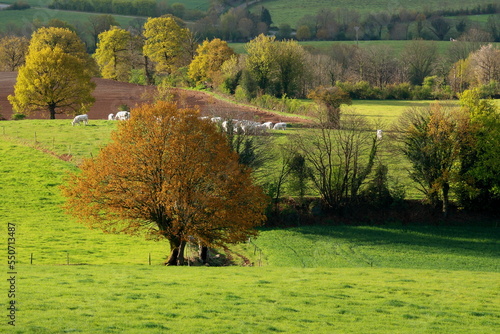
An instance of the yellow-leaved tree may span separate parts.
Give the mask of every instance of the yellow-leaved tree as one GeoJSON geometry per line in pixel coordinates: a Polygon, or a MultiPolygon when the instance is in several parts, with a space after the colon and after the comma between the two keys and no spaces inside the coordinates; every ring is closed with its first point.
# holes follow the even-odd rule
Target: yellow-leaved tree
{"type": "Polygon", "coordinates": [[[170,74],[178,67],[187,65],[191,61],[188,48],[191,32],[186,28],[181,27],[174,17],[170,16],[155,18],[149,18],[144,25],[144,31],[145,43],[143,49],[144,55],[148,57],[156,63],[156,71],[170,74]]]}
{"type": "Polygon", "coordinates": [[[102,77],[106,79],[110,79],[122,81],[128,81],[131,69],[131,57],[130,53],[131,41],[131,33],[128,31],[115,26],[110,29],[99,34],[99,40],[94,57],[100,69],[102,77]]]}
{"type": "Polygon", "coordinates": [[[187,241],[195,241],[201,246],[207,247],[229,243],[241,242],[256,234],[254,228],[264,222],[267,199],[261,188],[254,185],[248,168],[238,163],[238,156],[230,148],[226,139],[211,122],[200,119],[198,111],[191,109],[178,109],[176,105],[168,102],[159,102],[152,105],[144,105],[133,110],[131,120],[119,124],[118,130],[113,133],[111,142],[94,158],[88,159],[81,165],[81,173],[70,176],[62,190],[67,199],[66,207],[67,211],[89,226],[109,232],[132,234],[142,233],[158,239],[168,239],[171,251],[165,264],[174,265],[184,264],[183,251],[187,241]]]}
{"type": "Polygon", "coordinates": [[[35,111],[48,112],[51,119],[55,119],[56,114],[75,114],[82,110],[88,110],[95,100],[91,94],[96,86],[91,80],[93,72],[89,57],[86,53],[84,46],[75,33],[63,28],[41,28],[32,36],[25,64],[19,70],[17,79],[14,89],[14,95],[9,95],[8,98],[17,113],[29,114],[35,111]]]}
{"type": "Polygon", "coordinates": [[[221,75],[220,74],[221,68],[223,63],[231,58],[236,53],[228,45],[228,43],[217,38],[210,41],[206,40],[200,45],[198,47],[196,51],[197,54],[190,65],[188,74],[192,80],[194,80],[197,84],[207,82],[213,83],[217,85],[219,83],[221,75]]]}

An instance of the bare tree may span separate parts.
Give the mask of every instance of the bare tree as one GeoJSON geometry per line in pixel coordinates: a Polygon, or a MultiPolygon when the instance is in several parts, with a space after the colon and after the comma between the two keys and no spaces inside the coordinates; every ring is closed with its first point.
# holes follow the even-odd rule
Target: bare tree
{"type": "Polygon", "coordinates": [[[357,200],[360,188],[366,179],[373,166],[378,145],[374,131],[368,131],[369,127],[365,118],[353,113],[344,115],[341,130],[331,129],[326,116],[322,114],[318,119],[317,129],[309,135],[299,135],[295,137],[295,142],[311,169],[311,178],[313,186],[318,192],[327,207],[332,210],[338,210],[351,202],[357,200]]]}

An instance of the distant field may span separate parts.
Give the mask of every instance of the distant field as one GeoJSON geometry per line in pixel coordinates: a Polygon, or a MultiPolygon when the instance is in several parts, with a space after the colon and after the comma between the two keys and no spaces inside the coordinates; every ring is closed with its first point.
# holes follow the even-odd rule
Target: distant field
{"type": "MultiPolygon", "coordinates": [[[[46,8],[37,9],[35,8],[19,11],[8,11],[4,10],[0,11],[0,32],[10,25],[23,27],[31,23],[35,20],[38,20],[45,24],[52,19],[58,19],[70,23],[68,24],[85,26],[88,25],[88,19],[92,16],[100,15],[97,13],[88,13],[68,11],[51,10],[46,8]]],[[[134,19],[134,17],[130,17],[118,15],[112,15],[121,26],[126,27],[128,26],[130,21],[134,19]]]]}
{"type": "Polygon", "coordinates": [[[324,0],[314,0],[310,1],[294,0],[264,0],[255,4],[250,7],[252,11],[258,11],[263,6],[270,11],[274,25],[278,26],[283,23],[290,24],[293,28],[299,19],[306,15],[316,15],[319,10],[327,8],[334,10],[337,8],[344,8],[356,10],[363,14],[375,13],[385,11],[392,13],[401,9],[416,10],[437,10],[447,8],[457,9],[464,8],[473,8],[478,5],[495,3],[495,0],[470,0],[448,1],[431,0],[411,1],[403,1],[381,0],[376,1],[366,0],[338,0],[334,1],[324,0]]]}
{"type": "MultiPolygon", "coordinates": [[[[186,8],[193,9],[205,10],[209,8],[210,2],[209,0],[176,0],[166,2],[171,5],[174,3],[182,3],[186,8]]],[[[33,7],[45,7],[51,4],[54,0],[22,0],[29,4],[33,7]]],[[[19,1],[20,0],[2,0],[0,3],[4,3],[9,4],[19,1]]],[[[157,2],[161,2],[161,0],[157,0],[157,2]]],[[[90,1],[92,0],[87,0],[90,1]]]]}

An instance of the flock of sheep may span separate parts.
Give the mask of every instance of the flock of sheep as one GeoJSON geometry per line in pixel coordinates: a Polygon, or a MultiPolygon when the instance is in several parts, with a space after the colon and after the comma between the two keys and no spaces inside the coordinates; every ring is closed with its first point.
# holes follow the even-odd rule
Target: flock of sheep
{"type": "Polygon", "coordinates": [[[220,125],[225,132],[229,132],[251,134],[256,135],[265,133],[268,130],[286,130],[287,124],[283,122],[276,123],[270,122],[266,122],[262,123],[254,121],[246,120],[229,119],[225,119],[221,117],[209,117],[205,116],[200,119],[209,120],[212,122],[220,125]]]}
{"type": "MultiPolygon", "coordinates": [[[[236,133],[254,134],[255,135],[264,133],[268,130],[285,130],[287,126],[287,123],[281,122],[277,123],[267,122],[262,123],[248,120],[226,119],[219,117],[211,117],[205,116],[200,118],[220,125],[225,132],[233,131],[236,133]]],[[[130,119],[130,112],[126,111],[120,111],[115,114],[108,114],[108,120],[126,120],[130,119]]],[[[85,114],[76,116],[72,122],[72,125],[84,123],[83,124],[88,125],[88,115],[85,114]]]]}

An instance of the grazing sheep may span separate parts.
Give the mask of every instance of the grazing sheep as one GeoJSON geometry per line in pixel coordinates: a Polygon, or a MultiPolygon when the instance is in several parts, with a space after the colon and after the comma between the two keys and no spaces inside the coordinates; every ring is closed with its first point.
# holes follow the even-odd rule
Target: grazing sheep
{"type": "Polygon", "coordinates": [[[84,125],[87,125],[88,123],[88,115],[84,114],[82,115],[80,115],[76,116],[72,122],[72,126],[74,126],[76,124],[84,123],[84,125]]]}

